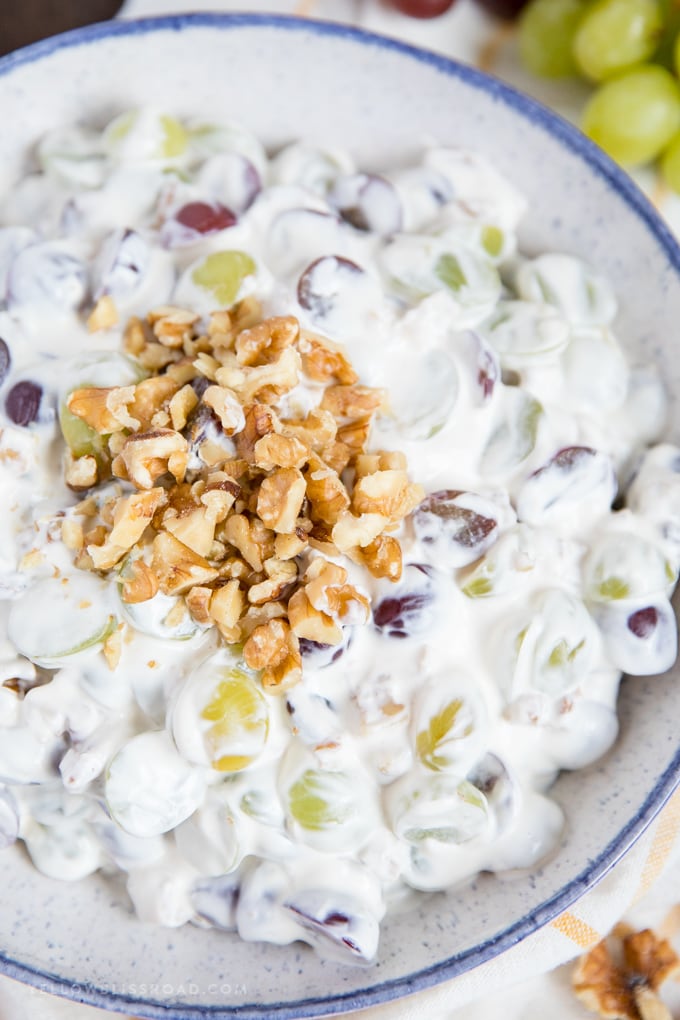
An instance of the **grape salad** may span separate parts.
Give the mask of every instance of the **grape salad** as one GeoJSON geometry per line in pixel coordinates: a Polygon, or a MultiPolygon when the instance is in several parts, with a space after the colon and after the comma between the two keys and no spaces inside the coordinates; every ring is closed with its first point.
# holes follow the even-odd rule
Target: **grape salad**
{"type": "Polygon", "coordinates": [[[371,963],[385,912],[408,908],[415,894],[452,888],[481,872],[527,868],[549,856],[567,823],[549,790],[559,770],[583,768],[605,753],[617,736],[616,700],[621,675],[662,673],[676,661],[676,622],[669,600],[680,569],[680,451],[663,441],[666,396],[653,366],[631,364],[616,333],[617,298],[610,283],[573,255],[549,252],[529,257],[516,244],[525,201],[482,157],[469,151],[429,147],[416,163],[375,174],[358,169],[348,153],[296,141],[273,155],[241,127],[185,121],[146,108],[123,113],[103,129],[58,128],[37,144],[32,169],[0,201],[0,415],[2,648],[0,686],[0,847],[21,841],[37,869],[55,879],[78,881],[98,870],[123,880],[138,917],[167,927],[191,923],[283,945],[300,940],[342,963],[371,963]]]}

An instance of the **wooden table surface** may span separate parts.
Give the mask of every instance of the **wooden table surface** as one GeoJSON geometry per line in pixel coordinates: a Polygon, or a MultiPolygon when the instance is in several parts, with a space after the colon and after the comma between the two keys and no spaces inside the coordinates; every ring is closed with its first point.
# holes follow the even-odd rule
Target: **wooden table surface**
{"type": "Polygon", "coordinates": [[[18,3],[14,3],[9,0],[0,0],[0,54],[4,54],[39,39],[91,23],[106,20],[114,16],[122,5],[122,0],[22,0],[18,3]]]}

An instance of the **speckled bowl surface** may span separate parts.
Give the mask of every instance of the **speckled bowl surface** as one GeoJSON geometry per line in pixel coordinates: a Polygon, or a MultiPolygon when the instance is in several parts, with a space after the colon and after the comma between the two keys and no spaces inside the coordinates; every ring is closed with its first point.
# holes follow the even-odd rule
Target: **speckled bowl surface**
{"type": "MultiPolygon", "coordinates": [[[[530,250],[564,250],[584,255],[614,282],[622,306],[617,329],[634,358],[658,361],[675,397],[671,435],[680,439],[680,363],[675,350],[680,314],[680,249],[630,181],[575,131],[541,107],[482,74],[441,58],[347,28],[266,16],[196,15],[98,26],[44,42],[0,61],[1,179],[21,174],[29,147],[49,126],[79,120],[102,122],[127,107],[150,102],[178,115],[203,112],[217,119],[238,119],[273,147],[300,136],[349,148],[363,166],[381,168],[405,160],[429,139],[480,149],[531,200],[522,242],[530,250]]],[[[189,927],[170,931],[137,922],[115,887],[96,877],[71,886],[38,875],[19,850],[4,851],[0,937],[0,971],[50,990],[110,1008],[150,1017],[298,1018],[324,1015],[382,1002],[452,977],[502,952],[556,915],[602,877],[634,841],[671,793],[679,774],[680,669],[662,677],[624,680],[620,701],[621,736],[606,759],[583,772],[562,775],[553,791],[570,821],[560,851],[548,864],[532,873],[502,881],[486,876],[463,890],[422,899],[418,909],[385,922],[378,962],[369,969],[342,968],[322,961],[305,948],[246,944],[231,936],[189,927]]]]}

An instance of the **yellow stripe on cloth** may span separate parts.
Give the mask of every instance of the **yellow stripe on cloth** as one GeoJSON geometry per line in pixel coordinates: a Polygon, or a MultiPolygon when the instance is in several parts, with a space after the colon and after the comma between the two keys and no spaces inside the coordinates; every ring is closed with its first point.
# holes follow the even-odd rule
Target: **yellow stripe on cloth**
{"type": "Polygon", "coordinates": [[[570,939],[582,949],[586,949],[599,943],[602,937],[594,928],[569,911],[565,912],[551,922],[551,926],[559,931],[570,939]]]}
{"type": "Polygon", "coordinates": [[[656,825],[656,830],[652,845],[643,868],[635,899],[639,899],[651,886],[660,874],[677,839],[680,828],[680,790],[678,789],[665,806],[656,825]]]}

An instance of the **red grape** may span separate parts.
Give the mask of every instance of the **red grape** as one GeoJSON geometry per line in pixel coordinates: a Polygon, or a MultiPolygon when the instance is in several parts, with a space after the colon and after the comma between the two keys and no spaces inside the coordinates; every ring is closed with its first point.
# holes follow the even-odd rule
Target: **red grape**
{"type": "Polygon", "coordinates": [[[232,211],[220,203],[210,204],[198,201],[186,204],[176,213],[175,218],[180,224],[201,234],[205,234],[229,228],[236,223],[236,217],[232,211]]]}
{"type": "Polygon", "coordinates": [[[504,20],[511,20],[517,16],[522,9],[527,4],[528,0],[477,0],[478,4],[484,8],[490,13],[504,20]]]}
{"type": "Polygon", "coordinates": [[[446,12],[453,4],[456,0],[390,0],[391,5],[402,13],[412,17],[423,19],[434,18],[446,12]]]}

